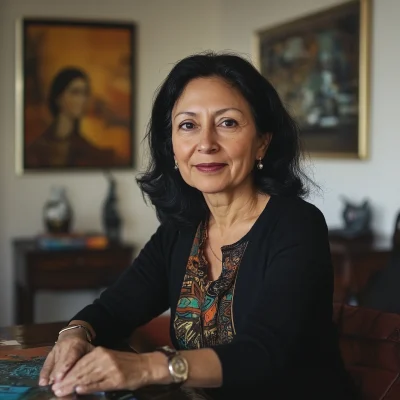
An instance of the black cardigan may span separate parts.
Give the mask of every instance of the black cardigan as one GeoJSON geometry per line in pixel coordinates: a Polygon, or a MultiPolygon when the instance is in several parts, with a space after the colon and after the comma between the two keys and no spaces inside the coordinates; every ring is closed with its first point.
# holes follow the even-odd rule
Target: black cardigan
{"type": "MultiPolygon", "coordinates": [[[[223,388],[210,391],[225,398],[250,398],[249,391],[263,391],[266,398],[282,399],[300,397],[329,399],[350,399],[350,385],[341,360],[335,326],[332,322],[333,277],[326,223],[322,213],[314,206],[300,199],[272,196],[264,210],[246,236],[248,245],[239,268],[233,302],[233,319],[237,335],[231,343],[213,347],[221,362],[223,373],[223,388]]],[[[113,285],[102,293],[99,299],[79,312],[74,319],[87,321],[92,325],[100,342],[106,342],[127,336],[136,328],[170,308],[173,321],[189,254],[196,230],[189,228],[179,229],[170,224],[162,224],[131,265],[113,285]]],[[[171,337],[177,347],[173,326],[171,322],[171,337]]]]}

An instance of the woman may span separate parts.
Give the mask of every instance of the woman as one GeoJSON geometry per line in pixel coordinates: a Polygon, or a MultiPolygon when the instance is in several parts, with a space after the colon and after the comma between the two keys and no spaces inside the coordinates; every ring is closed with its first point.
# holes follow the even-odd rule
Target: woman
{"type": "Polygon", "coordinates": [[[252,398],[250,394],[264,391],[265,397],[282,399],[298,397],[343,399],[351,398],[350,387],[341,361],[335,329],[332,323],[332,271],[326,224],[321,212],[300,198],[306,193],[306,178],[300,168],[298,134],[295,124],[286,111],[273,87],[250,63],[235,55],[210,53],[191,56],[177,63],[160,89],[154,103],[148,137],[152,156],[148,171],[137,180],[141,188],[155,206],[161,225],[131,266],[100,298],[77,314],[69,325],[81,325],[62,332],[41,373],[41,384],[53,383],[56,395],[65,395],[75,388],[78,393],[121,388],[134,389],[144,385],[177,382],[189,387],[204,388],[212,398],[252,398]],[[134,329],[171,307],[171,336],[178,353],[165,349],[140,355],[115,352],[91,346],[85,338],[95,338],[98,343],[107,343],[130,334],[134,329]]]}
{"type": "Polygon", "coordinates": [[[39,168],[50,167],[54,168],[69,167],[96,167],[113,166],[117,161],[113,150],[99,149],[83,137],[80,131],[80,123],[87,109],[90,95],[90,85],[88,76],[80,69],[73,67],[69,67],[61,70],[52,81],[49,96],[48,106],[53,118],[53,122],[47,130],[26,149],[25,158],[25,165],[29,168],[39,168]]]}

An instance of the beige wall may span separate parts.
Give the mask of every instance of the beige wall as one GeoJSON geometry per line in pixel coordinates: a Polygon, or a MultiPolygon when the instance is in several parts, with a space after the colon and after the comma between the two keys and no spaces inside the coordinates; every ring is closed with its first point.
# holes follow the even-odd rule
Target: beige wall
{"type": "MultiPolygon", "coordinates": [[[[14,58],[15,36],[15,20],[23,16],[51,16],[122,19],[138,22],[138,62],[137,157],[141,155],[140,143],[149,115],[153,93],[174,62],[190,53],[207,49],[230,49],[251,57],[251,38],[254,30],[281,22],[340,3],[339,0],[98,0],[0,0],[0,223],[0,326],[12,322],[12,284],[13,274],[10,242],[13,237],[34,235],[42,229],[41,210],[51,184],[56,181],[67,186],[71,201],[75,205],[76,229],[100,229],[100,209],[106,190],[106,182],[100,174],[16,176],[14,172],[14,92],[15,67],[14,58]]],[[[365,195],[370,198],[375,208],[374,228],[384,236],[391,232],[395,213],[400,207],[400,181],[396,176],[400,163],[398,155],[400,142],[397,125],[400,59],[398,40],[400,33],[397,17],[400,13],[400,2],[396,0],[375,0],[372,64],[371,155],[368,161],[316,160],[312,169],[314,177],[324,190],[323,196],[311,198],[323,211],[330,225],[340,224],[340,193],[360,201],[365,195]],[[393,171],[394,179],[389,176],[388,171],[393,171]]],[[[134,180],[136,171],[117,174],[122,212],[125,220],[124,237],[142,246],[156,227],[157,222],[152,209],[144,205],[134,180]]],[[[38,320],[65,319],[97,294],[92,292],[58,295],[44,293],[39,295],[36,304],[38,320]]]]}

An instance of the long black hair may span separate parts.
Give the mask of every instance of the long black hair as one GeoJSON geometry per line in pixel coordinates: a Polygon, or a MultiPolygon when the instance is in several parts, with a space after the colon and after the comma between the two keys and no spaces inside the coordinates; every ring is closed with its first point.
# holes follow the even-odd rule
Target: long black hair
{"type": "Polygon", "coordinates": [[[238,90],[250,105],[258,134],[272,133],[272,138],[265,156],[262,161],[264,168],[259,171],[256,167],[253,172],[255,185],[258,191],[271,195],[294,196],[304,197],[308,192],[307,182],[311,182],[302,170],[300,163],[301,155],[297,125],[286,110],[276,91],[269,81],[258,72],[250,62],[236,55],[228,53],[219,54],[210,52],[192,55],[176,63],[158,90],[154,103],[146,137],[148,141],[150,152],[150,160],[146,171],[136,179],[145,198],[148,197],[155,207],[158,218],[162,222],[168,220],[179,223],[194,224],[206,217],[208,209],[201,192],[185,183],[179,172],[174,169],[174,159],[172,145],[172,109],[188,83],[195,78],[216,76],[222,78],[238,90]]]}

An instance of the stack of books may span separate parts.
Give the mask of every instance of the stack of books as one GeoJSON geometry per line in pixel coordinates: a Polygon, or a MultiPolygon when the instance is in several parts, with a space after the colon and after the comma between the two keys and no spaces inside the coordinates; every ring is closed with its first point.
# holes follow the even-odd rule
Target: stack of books
{"type": "Polygon", "coordinates": [[[99,249],[106,248],[109,244],[108,238],[102,234],[82,234],[76,233],[74,234],[44,234],[36,236],[36,242],[38,247],[42,249],[83,249],[87,248],[94,249],[99,249]]]}

